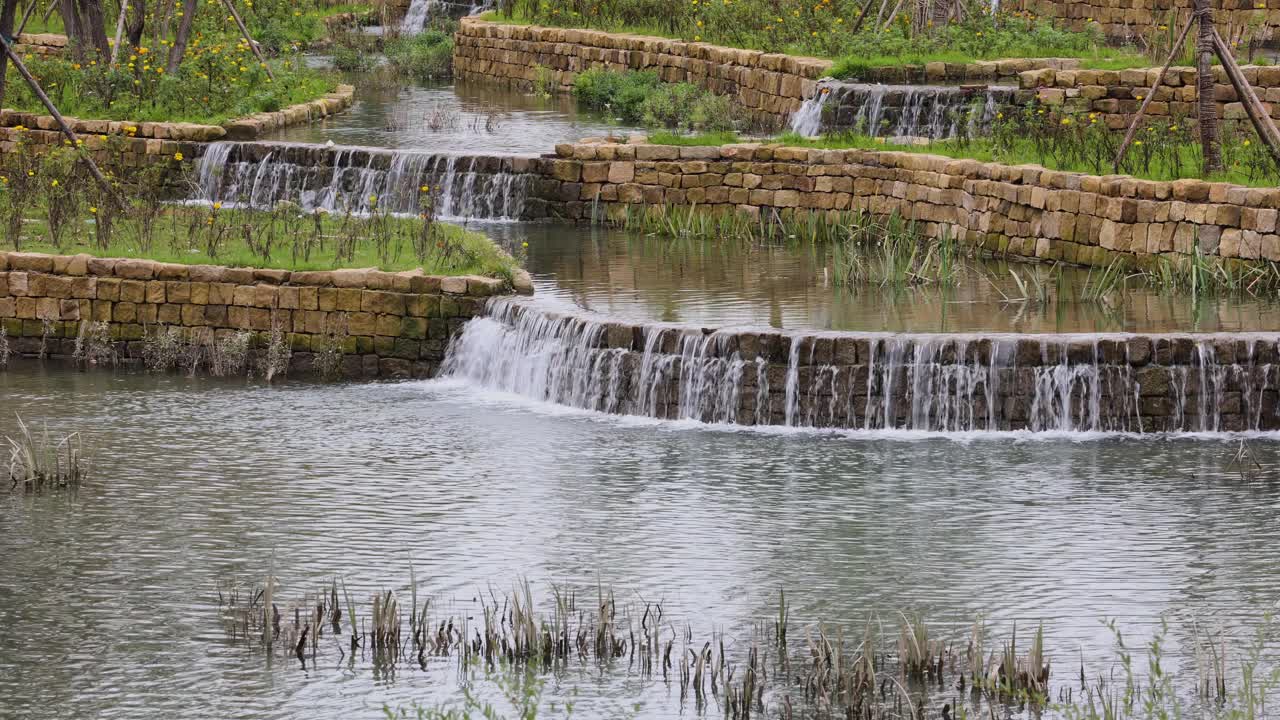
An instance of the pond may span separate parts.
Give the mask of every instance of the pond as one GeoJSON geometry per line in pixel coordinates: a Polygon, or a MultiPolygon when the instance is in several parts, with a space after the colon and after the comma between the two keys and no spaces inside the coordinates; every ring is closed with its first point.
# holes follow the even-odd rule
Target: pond
{"type": "Polygon", "coordinates": [[[400,150],[428,150],[439,153],[538,154],[553,152],[556,144],[612,134],[625,136],[639,130],[619,123],[606,116],[581,109],[570,95],[546,97],[494,85],[444,82],[402,85],[400,80],[382,80],[376,72],[346,76],[356,87],[356,101],[350,110],[311,124],[288,127],[263,136],[260,140],[367,146],[400,150]]]}
{"type": "Polygon", "coordinates": [[[818,331],[1091,333],[1096,332],[1223,332],[1270,331],[1280,326],[1280,304],[1268,297],[1243,294],[1195,299],[1186,294],[1147,287],[1140,279],[1130,279],[1127,290],[1090,300],[1085,291],[1101,272],[1067,267],[1058,270],[1026,263],[970,259],[954,286],[925,285],[889,288],[872,285],[840,285],[835,281],[830,246],[798,242],[763,244],[657,236],[587,225],[480,223],[476,227],[527,255],[526,265],[537,284],[536,302],[549,308],[582,310],[619,319],[724,326],[753,326],[818,331]],[[1048,287],[1044,301],[1035,290],[1037,282],[1048,287]],[[1029,290],[1019,287],[1015,272],[1029,290]]]}
{"type": "MultiPolygon", "coordinates": [[[[264,384],[19,364],[0,374],[0,436],[14,432],[14,414],[47,420],[52,433],[81,430],[95,449],[94,478],[75,497],[0,495],[0,689],[6,718],[324,718],[381,717],[380,707],[439,702],[459,694],[450,660],[388,672],[342,656],[338,640],[326,637],[318,666],[265,655],[227,640],[218,621],[216,583],[277,575],[295,600],[340,576],[362,604],[380,588],[407,594],[410,561],[433,606],[478,614],[477,597],[529,578],[544,609],[551,581],[594,599],[597,582],[613,587],[622,606],[658,600],[677,626],[742,638],[775,615],[779,589],[788,591],[794,634],[817,619],[857,628],[878,612],[892,641],[898,611],[923,613],[937,636],[957,638],[982,614],[996,636],[1043,622],[1056,680],[1069,685],[1081,661],[1092,674],[1114,669],[1113,639],[1102,620],[1116,619],[1131,647],[1143,645],[1165,616],[1172,623],[1168,664],[1185,668],[1193,620],[1244,643],[1280,592],[1280,577],[1270,551],[1280,540],[1280,489],[1268,475],[1246,481],[1230,465],[1239,441],[1228,439],[915,439],[888,434],[835,436],[796,432],[740,432],[687,424],[615,419],[530,403],[449,380],[363,385],[264,384]]],[[[575,702],[580,717],[669,718],[680,710],[679,688],[627,671],[625,663],[604,673],[576,664],[549,680],[547,700],[575,702]]],[[[1269,469],[1278,459],[1273,441],[1255,441],[1255,455],[1269,469]]]]}

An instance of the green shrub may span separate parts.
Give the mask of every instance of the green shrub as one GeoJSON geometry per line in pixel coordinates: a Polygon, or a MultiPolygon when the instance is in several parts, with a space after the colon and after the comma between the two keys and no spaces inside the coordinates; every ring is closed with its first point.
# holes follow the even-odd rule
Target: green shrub
{"type": "Polygon", "coordinates": [[[688,130],[725,131],[736,127],[733,102],[727,97],[714,94],[690,83],[662,83],[654,71],[615,71],[597,67],[579,74],[575,80],[574,94],[581,103],[590,108],[605,111],[629,123],[642,123],[648,126],[688,130]]]}
{"type": "Polygon", "coordinates": [[[355,48],[343,46],[336,46],[333,51],[333,63],[337,69],[346,72],[355,72],[366,71],[372,67],[372,55],[367,52],[363,52],[355,48]]]}
{"type": "Polygon", "coordinates": [[[386,47],[386,56],[391,66],[403,75],[420,81],[448,77],[452,74],[453,36],[439,30],[427,30],[419,34],[390,41],[386,47]]]}
{"type": "Polygon", "coordinates": [[[635,72],[631,71],[622,72],[596,67],[579,74],[575,80],[574,95],[587,107],[598,110],[607,111],[627,122],[640,122],[644,116],[643,105],[646,100],[661,84],[656,72],[650,71],[635,72]]]}

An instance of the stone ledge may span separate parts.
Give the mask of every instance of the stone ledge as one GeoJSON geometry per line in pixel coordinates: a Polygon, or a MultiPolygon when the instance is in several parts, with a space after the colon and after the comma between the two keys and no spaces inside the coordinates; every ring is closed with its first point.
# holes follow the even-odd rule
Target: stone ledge
{"type": "MultiPolygon", "coordinates": [[[[334,114],[350,107],[354,100],[354,86],[340,84],[335,91],[315,100],[291,106],[276,112],[258,114],[230,121],[222,126],[187,123],[118,121],[82,119],[63,116],[74,132],[86,135],[123,135],[128,137],[185,142],[212,142],[224,139],[251,140],[266,132],[334,114]]],[[[2,109],[0,113],[0,128],[23,128],[54,131],[59,129],[52,116],[2,109]]]]}
{"type": "Polygon", "coordinates": [[[387,291],[402,293],[442,293],[450,295],[486,297],[504,292],[504,281],[481,276],[430,276],[419,271],[387,272],[369,268],[326,271],[298,271],[168,263],[142,259],[120,258],[101,258],[85,254],[71,256],[20,252],[0,252],[0,272],[31,272],[72,277],[88,277],[216,283],[286,287],[304,286],[387,291]]]}

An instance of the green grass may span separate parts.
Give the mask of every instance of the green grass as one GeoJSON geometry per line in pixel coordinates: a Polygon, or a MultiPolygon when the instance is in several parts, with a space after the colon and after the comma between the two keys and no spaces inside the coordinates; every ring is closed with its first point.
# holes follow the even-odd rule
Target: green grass
{"type": "Polygon", "coordinates": [[[287,213],[171,206],[160,211],[150,243],[143,243],[139,223],[117,219],[110,243],[103,247],[97,242],[95,220],[87,208],[56,246],[49,240],[45,218],[30,213],[17,247],[10,240],[5,249],[58,254],[87,254],[99,257],[126,257],[184,264],[211,264],[301,271],[375,267],[389,272],[420,268],[430,275],[480,275],[510,280],[519,263],[483,234],[456,225],[433,223],[429,251],[421,261],[411,246],[411,238],[421,231],[420,219],[382,216],[373,219],[324,215],[317,230],[313,216],[286,218],[287,213]],[[355,239],[352,254],[337,258],[338,238],[355,239]],[[213,228],[221,233],[215,253],[209,251],[213,228]],[[252,248],[246,238],[245,227],[257,228],[252,248]],[[380,251],[375,236],[386,239],[386,251],[380,251]],[[307,245],[311,245],[309,255],[303,255],[307,245]],[[207,218],[217,217],[212,226],[207,218]]]}
{"type": "Polygon", "coordinates": [[[481,16],[488,21],[510,24],[537,24],[633,33],[835,60],[831,74],[839,79],[864,76],[873,68],[941,62],[960,64],[1007,58],[1079,58],[1086,69],[1119,69],[1150,66],[1154,62],[1135,47],[1111,48],[1096,27],[1082,32],[1057,29],[1047,22],[1003,14],[997,20],[983,15],[929,33],[913,33],[907,23],[898,22],[879,32],[868,23],[857,33],[849,32],[863,3],[849,0],[815,4],[789,0],[739,0],[733,3],[676,4],[659,12],[646,6],[647,0],[620,0],[607,12],[602,9],[586,17],[549,4],[516,3],[509,17],[493,10],[481,16]]]}
{"type": "MultiPolygon", "coordinates": [[[[175,76],[148,74],[134,86],[134,74],[123,70],[81,66],[62,58],[33,58],[27,64],[63,115],[84,119],[186,122],[216,125],[260,112],[271,112],[319,98],[335,89],[339,81],[331,74],[305,68],[298,61],[287,59],[269,61],[276,78],[273,83],[256,63],[247,60],[217,61],[211,55],[191,58],[175,76]]],[[[43,104],[10,65],[5,107],[41,115],[48,114],[43,104]]]]}

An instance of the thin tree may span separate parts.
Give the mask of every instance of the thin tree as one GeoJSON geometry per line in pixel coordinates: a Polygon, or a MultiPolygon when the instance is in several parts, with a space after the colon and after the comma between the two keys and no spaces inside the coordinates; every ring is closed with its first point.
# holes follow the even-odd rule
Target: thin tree
{"type": "Polygon", "coordinates": [[[182,15],[174,42],[170,49],[165,72],[172,75],[178,72],[181,63],[185,54],[197,10],[197,0],[183,0],[182,15]]]}

